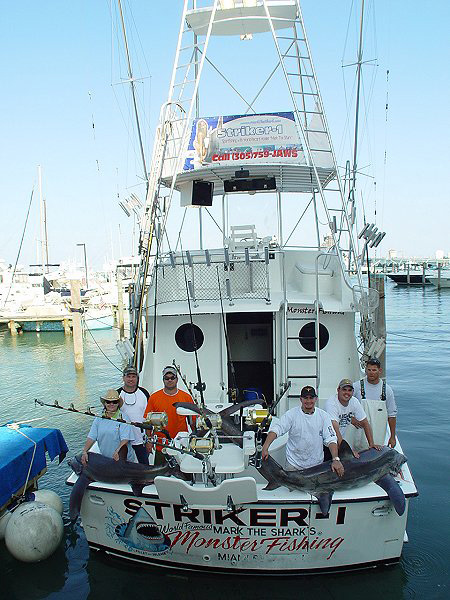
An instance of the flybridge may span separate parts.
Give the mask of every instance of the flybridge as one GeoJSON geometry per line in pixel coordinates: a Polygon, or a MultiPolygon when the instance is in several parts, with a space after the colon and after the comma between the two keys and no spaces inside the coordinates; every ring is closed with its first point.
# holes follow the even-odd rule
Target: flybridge
{"type": "Polygon", "coordinates": [[[219,138],[232,137],[230,138],[257,135],[255,136],[276,134],[280,135],[283,134],[283,126],[280,124],[272,126],[271,125],[263,126],[243,126],[236,128],[222,128],[217,131],[217,137],[219,138]]]}

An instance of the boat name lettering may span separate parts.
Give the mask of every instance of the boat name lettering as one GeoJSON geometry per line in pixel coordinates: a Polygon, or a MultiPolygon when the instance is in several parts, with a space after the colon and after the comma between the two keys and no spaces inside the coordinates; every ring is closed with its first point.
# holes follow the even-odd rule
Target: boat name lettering
{"type": "MultiPolygon", "coordinates": [[[[124,500],[125,512],[133,517],[143,505],[154,507],[156,519],[167,521],[169,518],[178,523],[198,524],[199,528],[189,527],[189,529],[206,529],[205,525],[225,526],[226,533],[241,533],[242,527],[253,528],[278,527],[294,527],[301,528],[308,527],[308,508],[251,508],[241,507],[231,511],[219,509],[190,509],[184,510],[182,505],[166,503],[148,500],[142,501],[135,498],[128,498],[124,500]]],[[[337,520],[338,525],[343,523],[343,515],[338,510],[337,520]]],[[[265,535],[265,529],[258,529],[258,535],[265,535]]],[[[319,511],[314,517],[324,519],[319,511]]],[[[292,535],[304,535],[301,530],[292,535]]],[[[214,531],[218,533],[218,527],[214,527],[214,531]]],[[[315,532],[310,526],[310,534],[315,532]]]]}
{"type": "Polygon", "coordinates": [[[262,126],[253,126],[243,125],[239,127],[235,128],[230,127],[228,128],[221,128],[217,129],[217,138],[220,139],[228,137],[236,137],[262,135],[279,134],[279,135],[283,134],[283,125],[280,124],[272,126],[270,125],[262,126]]]}

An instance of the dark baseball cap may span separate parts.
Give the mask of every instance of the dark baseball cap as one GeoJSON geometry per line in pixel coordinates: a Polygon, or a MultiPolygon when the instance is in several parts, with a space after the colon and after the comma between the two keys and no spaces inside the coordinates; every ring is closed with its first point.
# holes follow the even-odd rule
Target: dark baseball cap
{"type": "Polygon", "coordinates": [[[305,397],[304,398],[308,396],[316,397],[317,395],[315,389],[311,386],[304,386],[301,391],[301,397],[305,397]]]}
{"type": "Polygon", "coordinates": [[[381,367],[381,363],[379,359],[374,357],[373,358],[369,358],[367,361],[366,366],[370,364],[371,365],[375,365],[379,367],[381,367]]]}

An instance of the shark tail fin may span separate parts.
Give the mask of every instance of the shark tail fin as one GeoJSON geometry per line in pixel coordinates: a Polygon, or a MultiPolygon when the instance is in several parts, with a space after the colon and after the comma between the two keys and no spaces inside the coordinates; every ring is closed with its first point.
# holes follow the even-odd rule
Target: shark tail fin
{"type": "Polygon", "coordinates": [[[262,489],[269,491],[279,488],[280,486],[281,485],[276,482],[273,481],[269,483],[262,489]]]}
{"type": "Polygon", "coordinates": [[[329,514],[330,506],[331,506],[333,493],[331,492],[327,492],[329,493],[323,493],[317,496],[317,500],[318,500],[322,515],[326,518],[329,514]]]}
{"type": "Polygon", "coordinates": [[[406,502],[404,494],[399,484],[391,475],[387,474],[375,482],[378,485],[387,493],[396,511],[399,516],[403,515],[406,506],[406,502]]]}
{"type": "Polygon", "coordinates": [[[80,513],[81,506],[84,494],[86,489],[91,481],[83,472],[78,477],[78,478],[72,489],[70,497],[69,506],[69,514],[71,522],[74,523],[77,519],[80,513]]]}
{"type": "Polygon", "coordinates": [[[142,496],[142,491],[146,484],[130,483],[134,495],[140,497],[138,496],[142,496]]]}

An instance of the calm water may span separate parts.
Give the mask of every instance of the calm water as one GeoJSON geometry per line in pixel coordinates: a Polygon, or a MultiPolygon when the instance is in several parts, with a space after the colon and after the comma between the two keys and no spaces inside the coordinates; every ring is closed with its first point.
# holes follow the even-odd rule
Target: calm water
{"type": "MultiPolygon", "coordinates": [[[[89,552],[82,528],[71,529],[66,518],[66,531],[63,546],[43,564],[27,565],[12,558],[0,541],[0,599],[10,600],[131,598],[142,597],[153,599],[189,598],[223,600],[241,596],[247,600],[308,598],[337,600],[362,597],[366,600],[412,598],[445,599],[450,597],[450,563],[448,545],[450,541],[449,478],[449,454],[450,414],[448,408],[450,384],[450,290],[399,288],[387,282],[388,378],[395,391],[399,408],[398,431],[420,492],[419,498],[411,501],[408,525],[409,543],[405,545],[401,562],[398,566],[350,574],[283,579],[229,576],[196,576],[144,569],[109,561],[89,552]]],[[[34,398],[52,401],[56,398],[65,405],[74,400],[77,405],[98,407],[99,393],[120,383],[120,372],[105,357],[89,334],[85,344],[85,372],[76,375],[73,365],[71,340],[58,333],[25,334],[12,339],[7,331],[0,331],[0,364],[1,386],[0,421],[41,418],[36,425],[60,428],[72,453],[81,448],[90,424],[90,418],[34,406],[34,398]]],[[[52,464],[40,485],[60,493],[67,508],[70,489],[64,483],[70,469],[65,461],[59,466],[52,464]]],[[[95,340],[109,359],[120,368],[120,358],[115,349],[116,330],[93,332],[95,340]]]]}

